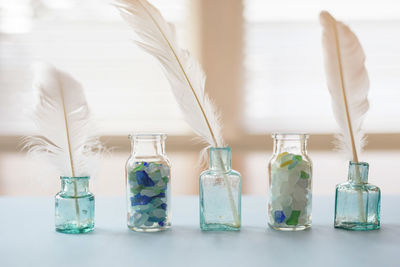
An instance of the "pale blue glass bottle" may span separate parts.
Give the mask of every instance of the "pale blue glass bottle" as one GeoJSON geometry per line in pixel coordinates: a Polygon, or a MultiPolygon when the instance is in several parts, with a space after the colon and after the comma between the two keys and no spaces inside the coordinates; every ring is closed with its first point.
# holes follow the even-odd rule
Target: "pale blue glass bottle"
{"type": "Polygon", "coordinates": [[[372,230],[380,229],[380,203],[381,193],[378,187],[368,183],[368,173],[369,165],[365,162],[350,162],[349,164],[348,181],[340,184],[336,186],[335,213],[334,227],[349,230],[361,231],[372,230]]]}
{"type": "Polygon", "coordinates": [[[241,176],[239,172],[232,170],[232,164],[231,147],[218,148],[212,147],[209,151],[209,169],[201,173],[200,178],[200,228],[204,231],[236,231],[240,230],[241,224],[241,176]]]}
{"type": "Polygon", "coordinates": [[[62,187],[60,192],[55,197],[55,227],[58,232],[74,234],[86,233],[94,230],[95,199],[93,194],[89,192],[89,177],[60,177],[62,187]]]}

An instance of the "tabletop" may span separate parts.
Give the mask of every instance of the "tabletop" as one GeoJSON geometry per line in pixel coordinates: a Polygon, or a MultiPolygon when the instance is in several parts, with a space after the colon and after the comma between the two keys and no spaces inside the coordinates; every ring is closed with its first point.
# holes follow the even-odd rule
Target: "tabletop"
{"type": "Polygon", "coordinates": [[[199,217],[198,196],[178,196],[172,198],[172,228],[164,232],[152,233],[136,233],[126,228],[125,199],[115,197],[96,197],[96,227],[93,233],[78,235],[58,234],[54,229],[54,199],[43,197],[0,197],[0,267],[35,266],[41,267],[70,266],[141,266],[289,266],[400,266],[400,262],[396,256],[400,254],[400,209],[397,205],[400,201],[400,196],[382,196],[381,230],[366,232],[354,232],[333,228],[333,219],[334,201],[333,197],[313,197],[313,223],[310,229],[299,232],[280,232],[267,227],[266,197],[256,196],[244,196],[242,202],[242,228],[240,232],[201,232],[199,225],[199,217]]]}

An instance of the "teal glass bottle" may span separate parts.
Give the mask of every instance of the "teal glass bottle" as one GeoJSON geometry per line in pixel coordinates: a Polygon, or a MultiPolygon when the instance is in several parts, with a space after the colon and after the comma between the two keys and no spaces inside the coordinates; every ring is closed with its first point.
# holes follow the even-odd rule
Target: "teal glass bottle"
{"type": "Polygon", "coordinates": [[[204,231],[236,231],[240,230],[241,224],[241,176],[239,172],[232,170],[232,164],[231,147],[218,148],[212,147],[209,151],[209,169],[201,173],[200,178],[200,228],[204,231]]]}
{"type": "Polygon", "coordinates": [[[350,162],[349,164],[348,181],[340,184],[336,186],[335,211],[334,227],[349,230],[362,231],[380,229],[380,203],[381,193],[378,187],[368,183],[368,175],[369,165],[365,162],[350,162]]]}
{"type": "Polygon", "coordinates": [[[55,223],[56,231],[64,233],[76,234],[89,232],[94,230],[95,199],[93,194],[89,192],[89,177],[61,177],[62,190],[55,196],[55,223]]]}
{"type": "Polygon", "coordinates": [[[168,229],[171,225],[170,203],[171,181],[170,163],[165,152],[165,144],[166,134],[135,134],[129,136],[131,140],[131,154],[127,162],[126,167],[127,213],[127,225],[129,229],[140,232],[156,232],[168,229]]]}

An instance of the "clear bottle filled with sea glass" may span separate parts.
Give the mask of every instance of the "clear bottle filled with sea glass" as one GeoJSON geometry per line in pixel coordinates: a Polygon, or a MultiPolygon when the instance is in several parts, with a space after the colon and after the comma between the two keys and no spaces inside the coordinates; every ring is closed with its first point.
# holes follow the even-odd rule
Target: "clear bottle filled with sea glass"
{"type": "Polygon", "coordinates": [[[350,162],[349,164],[348,181],[340,184],[336,186],[335,209],[334,227],[349,230],[361,231],[370,230],[375,230],[380,228],[380,204],[381,192],[378,187],[368,183],[368,175],[369,165],[365,162],[350,162]]]}
{"type": "Polygon", "coordinates": [[[268,223],[270,227],[277,230],[294,231],[308,229],[311,225],[312,203],[312,163],[307,152],[307,144],[308,134],[286,133],[276,133],[272,135],[274,140],[273,155],[268,164],[269,180],[268,223]]]}
{"type": "Polygon", "coordinates": [[[61,190],[55,197],[55,223],[56,231],[64,233],[76,234],[89,232],[94,230],[95,197],[89,190],[89,177],[85,176],[86,177],[61,177],[61,190]]]}
{"type": "Polygon", "coordinates": [[[135,134],[129,136],[131,143],[131,154],[126,164],[127,216],[127,225],[131,230],[145,232],[152,232],[161,231],[167,229],[171,226],[170,217],[170,203],[171,181],[170,164],[165,152],[165,144],[166,134],[135,134]]]}
{"type": "Polygon", "coordinates": [[[218,148],[212,147],[209,151],[209,169],[202,172],[200,176],[200,228],[204,231],[236,231],[240,230],[241,224],[241,176],[239,172],[232,170],[232,161],[231,148],[227,147],[218,148]]]}

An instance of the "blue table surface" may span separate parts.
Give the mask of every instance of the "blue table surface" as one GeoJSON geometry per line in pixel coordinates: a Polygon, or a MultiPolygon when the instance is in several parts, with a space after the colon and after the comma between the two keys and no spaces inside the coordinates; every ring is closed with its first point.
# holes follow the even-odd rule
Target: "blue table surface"
{"type": "Polygon", "coordinates": [[[366,232],[352,232],[333,228],[333,219],[334,201],[333,197],[314,197],[313,206],[313,225],[311,229],[300,232],[280,232],[268,228],[266,222],[266,197],[256,196],[243,196],[242,207],[242,230],[238,232],[201,232],[199,228],[199,217],[198,198],[193,196],[172,198],[172,228],[168,231],[156,233],[138,233],[130,231],[126,226],[125,200],[123,198],[101,197],[96,198],[96,229],[92,233],[80,235],[70,235],[54,232],[54,198],[22,197],[0,197],[0,267],[29,266],[39,267],[78,266],[175,266],[386,266],[400,266],[400,217],[400,196],[382,196],[381,230],[366,232]]]}

